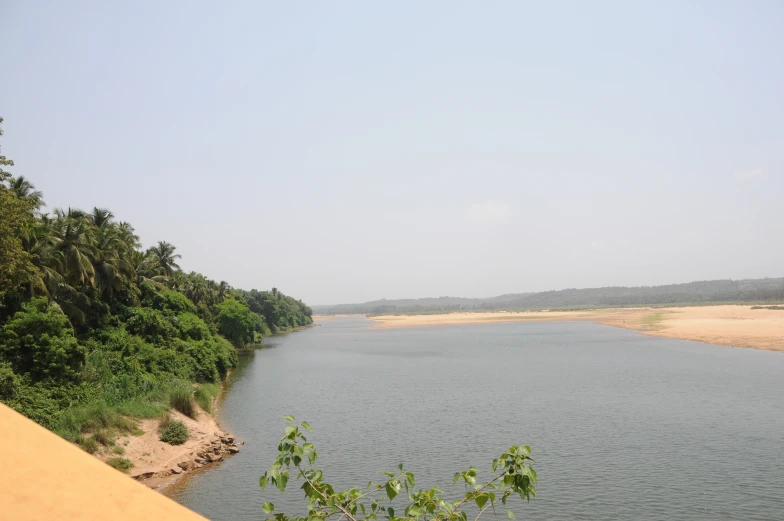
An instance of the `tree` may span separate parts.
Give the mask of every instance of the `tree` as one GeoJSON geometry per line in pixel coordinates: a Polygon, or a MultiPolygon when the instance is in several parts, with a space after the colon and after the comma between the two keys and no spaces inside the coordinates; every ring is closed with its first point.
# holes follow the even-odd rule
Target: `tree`
{"type": "MultiPolygon", "coordinates": [[[[335,514],[349,521],[377,521],[380,515],[391,521],[467,521],[467,508],[477,511],[476,521],[489,509],[507,507],[507,503],[516,496],[527,502],[535,496],[536,471],[531,467],[530,446],[513,446],[492,462],[492,480],[477,483],[478,470],[472,467],[453,476],[453,486],[461,480],[466,490],[458,498],[447,500],[439,488],[414,490],[415,476],[398,465],[398,473],[384,472],[390,478],[384,483],[369,483],[365,489],[355,488],[338,492],[324,478],[323,472],[314,467],[317,457],[316,447],[305,438],[303,430],[312,431],[307,421],[296,426],[293,416],[284,417],[291,425],[287,426],[278,446],[278,456],[267,472],[260,479],[260,486],[263,491],[269,483],[283,493],[292,474],[303,483],[301,487],[308,504],[308,516],[292,518],[282,513],[274,513],[274,521],[319,521],[335,514]],[[407,502],[397,516],[391,504],[403,489],[407,492],[407,502]]],[[[276,507],[268,501],[263,504],[263,511],[271,515],[276,507]]],[[[507,509],[509,519],[515,519],[512,510],[507,509]]]]}
{"type": "Polygon", "coordinates": [[[148,253],[152,259],[153,263],[161,274],[167,276],[171,276],[175,270],[179,270],[180,268],[176,261],[176,260],[181,258],[181,255],[175,253],[176,247],[167,242],[163,241],[159,241],[158,245],[149,248],[148,253]]]}
{"type": "MultiPolygon", "coordinates": [[[[13,186],[14,181],[10,173],[3,168],[13,166],[13,161],[0,154],[0,299],[4,297],[8,290],[28,282],[33,275],[35,271],[29,254],[24,249],[21,238],[21,229],[33,222],[33,212],[34,205],[30,200],[18,197],[13,190],[6,187],[4,183],[9,180],[13,186]]],[[[4,135],[1,127],[0,129],[0,136],[4,135]]],[[[0,116],[0,125],[4,121],[0,116]]]]}
{"type": "Polygon", "coordinates": [[[4,187],[0,185],[0,299],[10,290],[28,283],[35,273],[30,254],[24,249],[21,237],[21,230],[26,226],[31,224],[33,219],[29,202],[20,199],[4,187]]]}
{"type": "Polygon", "coordinates": [[[36,191],[34,186],[23,176],[19,176],[18,178],[12,178],[9,183],[9,187],[12,192],[14,192],[17,197],[30,200],[36,209],[44,205],[42,192],[36,191]]]}
{"type": "Polygon", "coordinates": [[[236,346],[243,346],[253,340],[253,328],[255,321],[250,310],[246,304],[234,299],[228,299],[218,305],[216,319],[221,333],[236,346]]]}

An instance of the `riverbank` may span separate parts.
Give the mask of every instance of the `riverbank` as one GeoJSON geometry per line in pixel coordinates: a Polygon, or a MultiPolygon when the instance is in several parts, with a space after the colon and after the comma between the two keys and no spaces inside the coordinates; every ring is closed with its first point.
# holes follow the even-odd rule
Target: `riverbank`
{"type": "Polygon", "coordinates": [[[377,323],[372,327],[379,328],[463,324],[475,324],[526,321],[592,321],[600,324],[640,331],[647,335],[689,340],[718,345],[778,351],[784,351],[784,310],[772,309],[754,309],[749,305],[707,306],[652,308],[648,307],[634,308],[615,308],[579,311],[479,312],[474,313],[468,312],[431,315],[392,315],[367,317],[377,323]]]}
{"type": "Polygon", "coordinates": [[[194,403],[197,418],[191,418],[175,410],[170,411],[171,419],[182,421],[188,429],[188,438],[182,445],[171,445],[159,440],[159,419],[146,419],[139,422],[137,435],[125,435],[116,439],[114,445],[117,450],[105,450],[94,455],[104,462],[113,458],[122,457],[133,464],[129,471],[129,475],[149,488],[161,492],[181,479],[187,474],[209,465],[222,461],[225,457],[239,452],[235,438],[221,429],[215,417],[217,406],[217,398],[212,398],[212,413],[208,413],[194,403]]]}

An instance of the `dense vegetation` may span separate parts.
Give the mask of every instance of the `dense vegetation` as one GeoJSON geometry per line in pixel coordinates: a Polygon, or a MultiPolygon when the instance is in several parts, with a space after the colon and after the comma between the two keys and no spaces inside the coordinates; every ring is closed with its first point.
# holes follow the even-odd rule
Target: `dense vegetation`
{"type": "Polygon", "coordinates": [[[457,311],[508,310],[528,310],[633,306],[656,306],[686,304],[703,304],[733,302],[749,302],[784,301],[784,277],[746,280],[719,280],[646,287],[615,287],[580,289],[568,289],[535,293],[510,294],[484,299],[475,299],[451,297],[393,300],[380,300],[359,304],[345,304],[330,306],[314,306],[314,312],[322,314],[367,314],[376,315],[398,313],[433,313],[457,311]]]}
{"type": "Polygon", "coordinates": [[[462,482],[464,489],[450,498],[439,488],[415,490],[415,475],[399,465],[396,472],[383,472],[389,479],[383,483],[370,482],[363,488],[357,487],[345,490],[336,490],[326,479],[323,472],[314,466],[318,458],[315,446],[307,440],[303,433],[312,429],[306,421],[297,426],[292,416],[285,416],[291,425],[287,426],[278,446],[278,456],[269,469],[259,480],[262,491],[269,484],[284,492],[291,477],[302,481],[301,489],[308,504],[307,517],[291,517],[281,512],[275,513],[275,505],[269,501],[263,502],[263,511],[274,516],[268,521],[320,521],[332,516],[349,521],[376,521],[383,519],[391,521],[468,521],[469,514],[477,521],[490,509],[497,520],[497,510],[506,508],[508,518],[514,520],[515,516],[510,507],[516,497],[527,502],[536,495],[537,474],[532,466],[531,448],[527,446],[512,446],[491,463],[491,479],[480,481],[475,466],[454,474],[452,485],[462,482]]]}
{"type": "Polygon", "coordinates": [[[241,291],[197,273],[183,273],[177,263],[180,257],[174,246],[164,241],[144,250],[130,223],[118,221],[109,210],[96,208],[88,212],[70,208],[45,214],[43,196],[23,177],[14,177],[7,169],[14,163],[0,154],[0,400],[48,428],[94,452],[100,444],[109,445],[117,433],[135,431],[135,418],[154,417],[171,407],[193,415],[193,399],[208,407],[220,381],[237,362],[237,348],[258,341],[265,335],[311,324],[310,307],[278,291],[241,291]]]}

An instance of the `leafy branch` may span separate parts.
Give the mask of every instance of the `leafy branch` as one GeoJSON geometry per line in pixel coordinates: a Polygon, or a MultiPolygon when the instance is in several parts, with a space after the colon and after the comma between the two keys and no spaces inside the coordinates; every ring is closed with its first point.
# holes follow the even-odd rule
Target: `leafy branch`
{"type": "MultiPolygon", "coordinates": [[[[465,508],[474,504],[478,510],[476,521],[489,509],[495,510],[499,503],[505,507],[509,499],[519,495],[521,500],[528,501],[535,496],[536,471],[531,467],[530,446],[513,446],[492,462],[493,477],[489,481],[477,483],[478,472],[475,467],[454,474],[453,486],[462,481],[466,490],[462,498],[451,500],[444,499],[443,490],[436,488],[414,490],[415,475],[399,465],[397,473],[384,472],[389,479],[382,483],[369,482],[364,489],[356,488],[340,491],[324,480],[323,472],[314,467],[318,457],[315,446],[307,441],[304,431],[313,431],[307,422],[296,423],[292,416],[286,416],[287,426],[277,448],[278,455],[268,471],[260,479],[261,490],[272,484],[282,493],[286,489],[291,475],[304,482],[301,486],[308,504],[308,515],[303,517],[290,517],[283,513],[275,512],[274,504],[268,501],[263,504],[263,512],[274,515],[269,520],[280,521],[321,521],[338,514],[338,521],[376,521],[380,518],[389,521],[469,521],[465,508]],[[404,489],[409,503],[402,509],[402,515],[396,515],[391,503],[404,489]]],[[[508,518],[515,519],[512,510],[507,509],[508,518]]]]}

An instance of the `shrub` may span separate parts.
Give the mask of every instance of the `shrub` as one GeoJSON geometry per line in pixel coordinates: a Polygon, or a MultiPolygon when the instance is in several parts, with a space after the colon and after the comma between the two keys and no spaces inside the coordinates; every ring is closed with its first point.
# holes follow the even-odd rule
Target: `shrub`
{"type": "Polygon", "coordinates": [[[178,385],[171,389],[169,396],[170,398],[169,402],[172,408],[191,418],[195,418],[197,413],[196,412],[193,401],[193,392],[190,385],[178,385]]]}
{"type": "Polygon", "coordinates": [[[77,441],[81,448],[90,454],[94,454],[98,450],[99,446],[98,442],[91,437],[81,437],[81,435],[77,441]]]}
{"type": "Polygon", "coordinates": [[[132,462],[127,459],[123,458],[111,458],[107,460],[106,459],[106,463],[114,468],[123,472],[127,472],[131,468],[134,466],[132,462]]]}
{"type": "Polygon", "coordinates": [[[161,291],[153,293],[150,298],[152,307],[162,311],[171,311],[176,313],[185,312],[196,313],[196,306],[183,294],[179,292],[170,290],[161,291]]]}
{"type": "Polygon", "coordinates": [[[217,397],[220,392],[220,388],[218,385],[210,383],[205,383],[198,386],[195,392],[195,400],[204,411],[208,413],[212,413],[212,402],[213,398],[217,397]]]}
{"type": "Polygon", "coordinates": [[[28,373],[34,381],[52,378],[61,381],[75,379],[84,360],[86,351],[77,341],[69,321],[58,306],[48,306],[46,299],[40,298],[31,300],[0,329],[0,357],[6,358],[11,364],[15,373],[20,374],[28,373]]]}
{"type": "Polygon", "coordinates": [[[188,430],[185,424],[178,420],[173,420],[170,415],[166,414],[160,419],[159,432],[159,439],[164,442],[173,445],[179,445],[184,443],[188,438],[188,430]]]}

